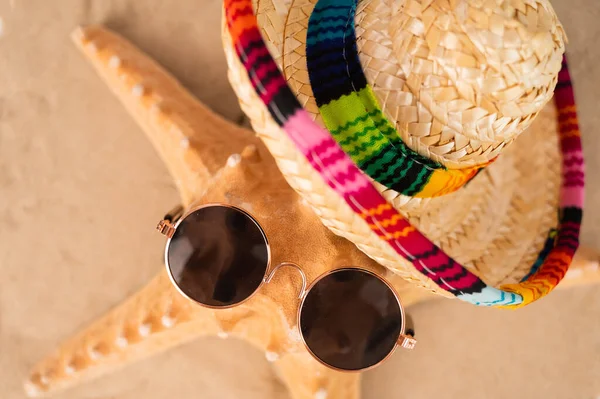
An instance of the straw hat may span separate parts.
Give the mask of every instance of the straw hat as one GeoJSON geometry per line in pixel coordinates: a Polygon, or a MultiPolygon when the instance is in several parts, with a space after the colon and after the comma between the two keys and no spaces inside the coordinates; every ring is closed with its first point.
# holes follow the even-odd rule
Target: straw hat
{"type": "MultiPolygon", "coordinates": [[[[577,245],[583,193],[583,161],[579,145],[579,134],[566,71],[562,72],[564,95],[557,97],[562,125],[557,124],[559,116],[551,101],[563,61],[565,34],[548,0],[481,1],[477,0],[361,0],[355,10],[352,0],[225,0],[223,39],[229,67],[229,78],[254,129],[270,150],[290,185],[299,192],[332,231],[351,240],[365,253],[395,273],[438,294],[462,299],[479,305],[516,306],[527,304],[550,291],[564,275],[577,245]],[[392,124],[413,159],[427,159],[446,173],[463,173],[485,167],[460,183],[469,182],[453,193],[439,192],[432,195],[404,195],[362,174],[355,179],[366,181],[386,199],[361,204],[328,179],[327,166],[315,161],[301,137],[333,130],[330,103],[314,96],[319,69],[308,69],[320,40],[326,40],[345,17],[343,38],[352,38],[350,20],[355,22],[356,49],[365,78],[383,115],[392,124]],[[273,103],[290,104],[275,83],[268,87],[256,82],[266,78],[247,60],[258,45],[249,39],[255,23],[282,76],[306,112],[322,130],[303,122],[307,135],[291,128],[292,111],[280,115],[273,103]],[[440,257],[447,263],[436,272],[425,258],[440,257]],[[330,7],[348,7],[341,14],[326,15],[330,7]],[[390,235],[388,225],[403,225],[403,230],[390,235]],[[383,226],[375,219],[384,212],[388,217],[383,226]],[[307,40],[308,27],[319,34],[307,40]],[[408,234],[418,238],[399,243],[408,234]],[[422,248],[431,248],[430,254],[422,256],[422,248]],[[457,288],[462,278],[470,281],[457,288]],[[561,178],[561,161],[565,178],[561,178]]],[[[266,79],[279,79],[279,74],[270,72],[266,79]]],[[[266,62],[264,56],[251,59],[255,63],[266,62]]]]}

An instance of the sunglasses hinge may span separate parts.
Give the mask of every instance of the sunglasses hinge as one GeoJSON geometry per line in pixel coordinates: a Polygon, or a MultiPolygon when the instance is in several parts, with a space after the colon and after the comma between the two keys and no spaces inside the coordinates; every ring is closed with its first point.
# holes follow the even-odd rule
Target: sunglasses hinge
{"type": "Polygon", "coordinates": [[[417,341],[416,340],[413,336],[409,335],[401,335],[398,341],[398,343],[402,348],[409,349],[414,349],[416,345],[417,341]]]}
{"type": "Polygon", "coordinates": [[[175,230],[175,226],[169,220],[165,219],[162,219],[158,224],[156,228],[161,234],[166,236],[170,239],[174,234],[175,230]]]}

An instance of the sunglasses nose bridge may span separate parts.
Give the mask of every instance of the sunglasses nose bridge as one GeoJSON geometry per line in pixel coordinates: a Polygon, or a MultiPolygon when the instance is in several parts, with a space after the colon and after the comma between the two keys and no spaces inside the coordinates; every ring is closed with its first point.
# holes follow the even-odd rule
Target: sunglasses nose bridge
{"type": "Polygon", "coordinates": [[[274,276],[278,270],[284,267],[289,267],[294,269],[298,271],[302,279],[302,286],[298,298],[301,299],[303,298],[306,292],[307,288],[307,279],[306,275],[299,265],[291,262],[283,262],[276,266],[263,280],[266,284],[270,283],[274,276]]]}

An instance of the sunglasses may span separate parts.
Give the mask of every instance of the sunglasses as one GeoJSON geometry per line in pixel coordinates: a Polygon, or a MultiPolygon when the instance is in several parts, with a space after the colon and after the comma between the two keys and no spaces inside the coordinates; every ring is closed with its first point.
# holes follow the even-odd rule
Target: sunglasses
{"type": "Polygon", "coordinates": [[[226,204],[209,204],[195,208],[184,214],[180,206],[165,216],[156,228],[168,238],[165,250],[165,262],[171,281],[183,296],[207,308],[224,309],[240,305],[251,298],[263,284],[268,284],[281,267],[292,267],[301,274],[303,285],[299,296],[298,323],[301,336],[308,351],[321,363],[331,368],[343,371],[361,371],[374,367],[389,357],[398,346],[409,349],[415,348],[414,332],[407,330],[405,334],[406,323],[404,311],[396,293],[388,282],[368,270],[354,267],[346,267],[324,273],[308,286],[306,275],[298,265],[288,262],[282,263],[270,270],[271,262],[271,252],[266,234],[256,219],[243,209],[226,204]]]}

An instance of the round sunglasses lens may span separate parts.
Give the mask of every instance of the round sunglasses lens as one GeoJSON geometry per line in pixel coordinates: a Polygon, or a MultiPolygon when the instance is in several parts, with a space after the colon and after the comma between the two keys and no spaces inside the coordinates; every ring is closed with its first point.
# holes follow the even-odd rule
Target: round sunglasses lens
{"type": "Polygon", "coordinates": [[[371,273],[356,269],[342,269],[325,276],[312,287],[305,298],[300,315],[300,324],[303,337],[310,351],[324,363],[341,370],[359,370],[371,367],[385,359],[393,350],[401,332],[403,320],[399,303],[393,291],[380,279],[371,273]]]}
{"type": "Polygon", "coordinates": [[[267,242],[262,230],[254,219],[240,210],[223,206],[208,206],[191,213],[180,222],[169,244],[167,255],[169,269],[174,281],[183,293],[192,299],[204,305],[218,307],[230,306],[241,302],[251,296],[261,284],[268,266],[269,258],[267,242]]]}

